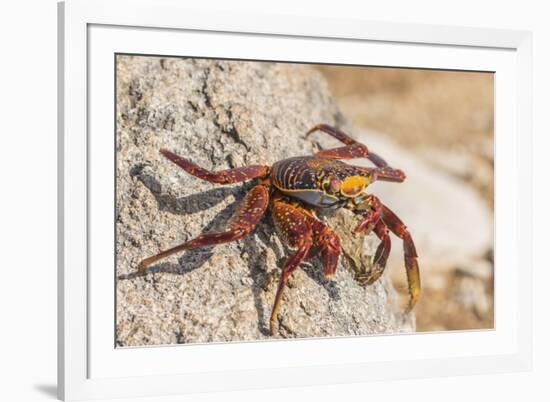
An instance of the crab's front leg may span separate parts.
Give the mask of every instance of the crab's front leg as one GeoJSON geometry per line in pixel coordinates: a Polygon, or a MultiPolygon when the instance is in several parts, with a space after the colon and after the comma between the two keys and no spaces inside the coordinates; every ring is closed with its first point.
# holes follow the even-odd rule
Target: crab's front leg
{"type": "Polygon", "coordinates": [[[288,202],[284,197],[276,196],[273,202],[273,220],[284,240],[291,247],[296,249],[295,253],[287,260],[283,268],[270,319],[270,334],[274,336],[277,317],[283,292],[289,277],[298,267],[301,262],[320,253],[323,263],[323,272],[326,277],[331,277],[335,273],[340,253],[340,241],[336,233],[319,220],[308,210],[298,205],[288,202]]]}
{"type": "Polygon", "coordinates": [[[373,227],[375,233],[381,241],[376,250],[373,263],[380,267],[376,271],[376,275],[370,277],[367,284],[372,283],[380,277],[384,270],[388,259],[391,248],[391,240],[389,234],[390,231],[403,240],[404,250],[404,257],[410,298],[407,311],[412,310],[420,294],[421,286],[417,254],[413,239],[405,225],[397,215],[386,206],[380,202],[378,198],[372,195],[368,195],[366,199],[354,212],[362,216],[362,219],[354,230],[358,232],[367,231],[373,227]]]}
{"type": "Polygon", "coordinates": [[[368,285],[373,283],[380,278],[386,268],[386,264],[391,248],[391,241],[387,227],[381,219],[382,209],[382,204],[378,198],[372,194],[364,195],[364,200],[359,202],[355,205],[349,207],[353,212],[361,217],[359,222],[353,230],[357,233],[369,233],[373,231],[381,241],[376,250],[370,272],[362,271],[356,273],[356,280],[363,285],[368,285]]]}
{"type": "Polygon", "coordinates": [[[382,211],[382,204],[376,196],[370,194],[366,196],[365,200],[361,202],[356,206],[354,208],[354,212],[360,215],[362,219],[359,222],[354,231],[358,233],[362,232],[369,233],[372,231],[380,219],[382,211]]]}
{"type": "Polygon", "coordinates": [[[275,326],[280,305],[282,295],[290,274],[297,269],[299,265],[308,255],[313,243],[313,234],[306,215],[300,213],[297,208],[280,198],[276,198],[273,203],[273,216],[274,222],[286,242],[292,247],[297,249],[294,255],[288,259],[283,267],[270,319],[270,334],[273,336],[275,332],[275,326]]]}
{"type": "Polygon", "coordinates": [[[412,237],[406,226],[397,215],[386,206],[382,204],[382,219],[389,229],[392,232],[398,237],[403,240],[404,253],[404,257],[407,276],[410,298],[407,311],[410,311],[415,306],[421,290],[421,285],[419,269],[417,258],[418,257],[412,237]]]}
{"type": "Polygon", "coordinates": [[[299,265],[307,256],[312,244],[311,236],[305,235],[299,240],[298,249],[292,257],[288,259],[283,268],[274,303],[270,319],[270,335],[274,336],[278,310],[279,312],[280,303],[282,295],[290,274],[297,269],[299,265]]]}

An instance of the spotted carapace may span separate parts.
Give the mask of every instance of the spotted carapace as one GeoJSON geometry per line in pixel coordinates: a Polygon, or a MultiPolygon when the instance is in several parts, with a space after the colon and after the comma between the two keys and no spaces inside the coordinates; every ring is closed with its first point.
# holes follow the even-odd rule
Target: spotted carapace
{"type": "Polygon", "coordinates": [[[406,270],[410,297],[407,310],[412,310],[420,294],[420,277],[415,246],[409,231],[402,221],[374,195],[367,193],[367,186],[376,181],[402,182],[406,176],[401,170],[392,168],[378,155],[369,151],[366,146],[356,141],[340,130],[326,124],[319,124],[312,128],[307,134],[320,130],[341,141],[345,145],[338,148],[322,150],[311,156],[294,157],[276,162],[272,166],[255,165],[213,172],[202,168],[166,149],[161,149],[161,154],[193,176],[216,184],[230,184],[255,179],[259,182],[248,192],[223,232],[203,234],[194,239],[141,261],[138,267],[140,273],[145,274],[149,266],[161,259],[183,250],[219,244],[238,240],[252,231],[270,205],[274,223],[287,244],[293,249],[294,253],[284,264],[273,306],[269,326],[270,335],[275,335],[281,298],[289,276],[297,269],[301,262],[319,255],[322,261],[324,274],[328,279],[335,273],[341,251],[340,240],[337,234],[316,216],[316,210],[345,208],[354,212],[360,218],[354,232],[374,232],[380,240],[372,262],[378,266],[376,280],[385,268],[391,247],[390,231],[402,240],[404,245],[404,263],[406,270]],[[341,161],[341,159],[367,158],[375,165],[371,167],[354,166],[341,161]]]}

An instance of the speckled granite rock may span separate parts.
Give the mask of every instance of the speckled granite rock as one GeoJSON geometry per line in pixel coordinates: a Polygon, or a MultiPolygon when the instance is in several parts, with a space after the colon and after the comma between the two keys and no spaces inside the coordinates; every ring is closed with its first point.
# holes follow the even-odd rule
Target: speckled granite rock
{"type": "MultiPolygon", "coordinates": [[[[165,147],[209,169],[222,169],[256,163],[271,163],[290,156],[311,154],[315,146],[303,136],[308,128],[319,122],[346,124],[321,76],[306,66],[165,58],[119,56],[117,63],[117,212],[116,220],[117,248],[117,345],[124,346],[267,339],[267,325],[282,264],[289,253],[274,231],[270,217],[266,216],[247,238],[234,243],[184,252],[153,265],[146,276],[135,275],[137,264],[143,258],[190,239],[205,231],[220,230],[230,217],[236,205],[253,183],[230,186],[217,186],[192,177],[161,156],[158,151],[165,147]]],[[[341,265],[332,282],[323,279],[320,261],[316,259],[304,265],[293,275],[285,292],[280,312],[279,337],[338,336],[389,333],[414,330],[414,316],[401,317],[393,288],[386,276],[364,289],[356,283],[350,270],[341,265]]],[[[328,219],[336,223],[351,219],[344,211],[328,219]]],[[[347,250],[353,250],[363,239],[343,241],[347,250]]],[[[364,251],[371,255],[373,250],[371,241],[364,251]]]]}

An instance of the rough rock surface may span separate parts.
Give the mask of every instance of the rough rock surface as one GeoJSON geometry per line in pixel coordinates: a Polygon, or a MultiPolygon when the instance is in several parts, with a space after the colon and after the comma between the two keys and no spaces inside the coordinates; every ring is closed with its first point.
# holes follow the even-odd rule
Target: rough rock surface
{"type": "MultiPolygon", "coordinates": [[[[214,185],[192,177],[161,156],[158,151],[163,146],[209,169],[217,170],[257,163],[271,163],[290,156],[311,154],[315,146],[303,136],[312,125],[322,122],[346,124],[320,75],[306,66],[283,64],[148,57],[118,56],[117,63],[117,213],[116,219],[117,249],[117,345],[123,346],[266,339],[268,321],[282,265],[289,252],[275,232],[270,217],[266,216],[251,235],[238,242],[184,252],[153,265],[146,276],[136,275],[136,267],[141,259],[188,240],[203,232],[222,229],[240,200],[253,183],[224,186],[214,185]]],[[[336,336],[389,333],[414,330],[414,316],[400,315],[395,292],[387,275],[365,289],[356,283],[350,270],[341,265],[332,282],[323,279],[320,260],[314,259],[295,272],[286,288],[281,307],[278,337],[336,336]]],[[[337,215],[332,220],[351,218],[337,215]]],[[[347,249],[355,245],[346,242],[347,249]]]]}

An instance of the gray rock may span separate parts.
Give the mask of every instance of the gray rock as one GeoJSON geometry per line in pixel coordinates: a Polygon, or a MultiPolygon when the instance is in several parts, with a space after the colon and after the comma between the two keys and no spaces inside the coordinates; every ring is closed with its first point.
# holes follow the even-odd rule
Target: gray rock
{"type": "MultiPolygon", "coordinates": [[[[321,76],[309,67],[284,64],[122,56],[117,59],[117,212],[116,220],[117,270],[117,345],[124,346],[267,339],[267,325],[282,265],[289,251],[280,241],[267,215],[250,235],[241,241],[210,248],[191,250],[159,262],[144,276],[136,275],[136,267],[141,259],[188,240],[203,232],[222,229],[237,205],[253,182],[231,186],[217,186],[192,177],[161,156],[158,151],[163,146],[209,169],[217,170],[258,163],[271,163],[290,156],[311,154],[314,148],[304,134],[312,125],[322,122],[337,124],[345,123],[321,76]]],[[[293,275],[283,297],[278,337],[336,336],[390,333],[414,330],[414,315],[404,317],[400,314],[395,292],[387,275],[366,289],[358,285],[351,271],[342,265],[331,282],[323,278],[319,259],[305,264],[293,275]]],[[[353,242],[343,242],[350,253],[365,240],[361,238],[353,242]]],[[[336,231],[349,231],[351,227],[336,227],[336,231]]],[[[364,252],[372,254],[372,246],[364,252]]]]}

